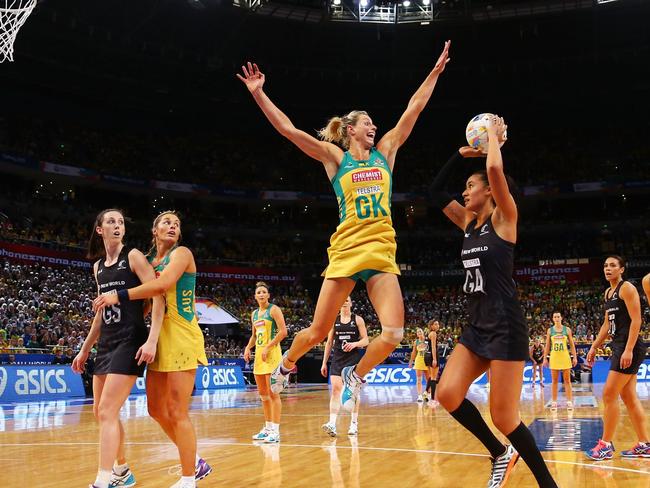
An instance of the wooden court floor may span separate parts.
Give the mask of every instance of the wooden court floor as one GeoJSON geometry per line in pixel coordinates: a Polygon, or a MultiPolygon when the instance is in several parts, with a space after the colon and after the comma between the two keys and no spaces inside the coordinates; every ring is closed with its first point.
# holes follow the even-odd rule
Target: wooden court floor
{"type": "MultiPolygon", "coordinates": [[[[328,420],[328,393],[326,385],[300,385],[283,394],[284,411],[281,445],[256,445],[249,439],[262,425],[261,405],[254,390],[224,390],[205,392],[194,397],[191,412],[199,441],[199,452],[215,469],[198,487],[333,487],[337,488],[378,487],[484,487],[489,474],[490,464],[484,449],[442,409],[416,403],[415,386],[367,387],[363,390],[358,439],[346,436],[349,416],[341,416],[338,423],[339,437],[332,439],[321,431],[321,424],[328,420]]],[[[0,405],[0,487],[87,487],[96,472],[98,430],[87,400],[0,405]]],[[[601,386],[582,385],[575,397],[583,398],[571,417],[562,406],[555,416],[545,406],[550,398],[550,388],[524,386],[522,394],[522,418],[532,429],[553,474],[561,487],[603,487],[650,488],[650,460],[624,460],[617,454],[614,460],[596,463],[585,458],[580,450],[600,435],[601,386]]],[[[122,416],[127,434],[127,454],[139,487],[170,487],[176,480],[177,451],[146,413],[146,398],[132,396],[123,409],[122,416]]],[[[624,410],[614,443],[619,451],[635,444],[633,434],[624,410]]],[[[537,487],[525,463],[520,460],[507,485],[514,487],[537,487]]],[[[473,386],[469,396],[483,412],[487,411],[488,394],[483,386],[473,386]]],[[[638,392],[650,414],[650,384],[639,384],[638,392]]]]}

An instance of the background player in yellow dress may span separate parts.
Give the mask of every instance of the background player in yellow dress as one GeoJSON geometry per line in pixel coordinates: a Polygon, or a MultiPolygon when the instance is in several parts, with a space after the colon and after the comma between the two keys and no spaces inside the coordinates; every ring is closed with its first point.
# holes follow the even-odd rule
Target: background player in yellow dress
{"type": "Polygon", "coordinates": [[[428,346],[423,329],[418,327],[416,331],[417,337],[413,344],[412,351],[409,363],[409,368],[413,368],[416,372],[416,386],[418,395],[417,402],[423,402],[424,400],[422,389],[422,378],[424,377],[427,384],[429,379],[429,369],[425,362],[425,356],[428,351],[428,346]]]}
{"type": "Polygon", "coordinates": [[[196,435],[188,413],[198,364],[207,365],[203,335],[199,327],[195,309],[196,266],[192,252],[186,247],[178,245],[181,235],[181,223],[177,213],[170,211],[158,214],[153,223],[153,247],[148,257],[156,273],[157,279],[127,290],[121,290],[116,294],[99,296],[94,302],[94,308],[98,309],[118,303],[164,295],[167,304],[163,324],[158,341],[156,358],[148,367],[146,382],[147,398],[149,414],[155,419],[178,448],[182,470],[182,477],[172,488],[195,488],[195,482],[207,476],[213,470],[197,453],[196,435]]]}
{"type": "Polygon", "coordinates": [[[287,138],[306,154],[322,163],[339,201],[340,224],[331,239],[331,245],[328,251],[329,261],[311,325],[297,334],[278,369],[271,375],[271,386],[277,393],[284,388],[289,373],[296,361],[317,344],[324,340],[334,323],[338,312],[359,278],[366,281],[367,292],[378,316],[382,329],[381,334],[370,343],[364,356],[356,366],[351,366],[342,370],[343,390],[340,402],[350,412],[358,400],[364,376],[391,353],[403,338],[404,312],[403,299],[397,277],[399,270],[395,261],[396,243],[390,212],[390,204],[392,189],[392,174],[398,149],[408,138],[420,114],[429,100],[438,79],[449,60],[448,53],[450,43],[446,42],[443,51],[434,67],[413,96],[396,126],[382,137],[375,147],[376,126],[366,112],[354,111],[343,117],[334,117],[320,133],[320,140],[296,128],[291,121],[269,98],[264,91],[265,76],[256,65],[250,63],[242,67],[243,75],[237,75],[245,85],[264,114],[277,131],[287,138]]]}
{"type": "Polygon", "coordinates": [[[549,367],[548,355],[550,349],[550,366],[552,378],[552,393],[551,410],[557,409],[558,382],[560,372],[562,373],[567,399],[567,410],[573,410],[573,399],[570,372],[571,368],[577,364],[577,358],[576,351],[571,329],[563,325],[561,312],[553,312],[553,326],[548,329],[544,353],[544,366],[549,367]],[[569,354],[569,346],[571,351],[571,357],[569,354]]]}
{"type": "Polygon", "coordinates": [[[253,440],[262,441],[268,443],[276,443],[280,441],[281,400],[279,395],[270,390],[270,375],[280,362],[282,356],[280,343],[287,335],[287,329],[281,308],[268,302],[270,296],[267,284],[263,282],[257,282],[255,290],[255,298],[259,307],[251,313],[252,331],[251,337],[244,351],[244,358],[246,362],[250,362],[251,348],[255,347],[254,374],[264,412],[265,424],[261,431],[253,436],[253,440]]]}

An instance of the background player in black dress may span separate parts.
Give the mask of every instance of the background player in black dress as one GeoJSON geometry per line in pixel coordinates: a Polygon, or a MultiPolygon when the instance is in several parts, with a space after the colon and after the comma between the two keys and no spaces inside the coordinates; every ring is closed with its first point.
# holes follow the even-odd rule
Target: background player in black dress
{"type": "Polygon", "coordinates": [[[499,487],[504,485],[520,453],[534,474],[539,486],[556,487],[531,434],[520,418],[519,407],[525,361],[529,353],[528,327],[524,320],[512,275],[514,246],[517,240],[518,211],[504,171],[499,143],[505,140],[506,127],[502,119],[492,115],[488,128],[489,144],[485,172],[476,172],[467,179],[463,195],[465,206],[461,205],[444,191],[444,186],[455,165],[464,157],[482,156],[481,152],[470,147],[461,148],[443,167],[431,186],[431,196],[448,218],[464,232],[462,259],[467,274],[463,288],[468,295],[469,321],[443,372],[438,388],[438,400],[448,412],[482,442],[492,455],[492,472],[487,487],[499,487]],[[472,382],[489,368],[491,373],[490,411],[493,423],[515,446],[505,446],[494,436],[476,408],[465,396],[472,382]]]}
{"type": "Polygon", "coordinates": [[[610,334],[612,338],[611,345],[612,352],[610,368],[603,392],[604,411],[603,416],[603,435],[595,447],[585,453],[592,460],[604,460],[612,458],[614,449],[612,443],[620,413],[618,401],[619,395],[627,407],[629,417],[638,438],[638,444],[628,451],[622,451],[622,457],[650,457],[650,447],[646,424],[645,413],[636,392],[637,374],[640,364],[644,361],[647,348],[641,339],[641,311],[640,298],[636,287],[623,279],[626,262],[619,256],[609,256],[604,263],[604,274],[610,286],[604,293],[605,309],[605,317],[599,333],[587,354],[587,363],[593,367],[597,350],[610,334]]]}
{"type": "Polygon", "coordinates": [[[438,345],[437,340],[437,336],[440,326],[439,321],[434,319],[429,321],[428,326],[429,327],[427,337],[428,345],[428,349],[425,355],[425,364],[429,369],[429,377],[426,388],[429,401],[432,406],[437,406],[438,402],[435,398],[435,393],[438,381],[439,369],[437,354],[437,349],[438,345]]]}
{"type": "MultiPolygon", "coordinates": [[[[340,314],[336,319],[334,326],[329,332],[325,348],[321,370],[321,374],[326,378],[328,373],[327,359],[331,356],[331,364],[329,370],[331,386],[331,393],[329,407],[330,416],[329,421],[322,426],[324,431],[334,438],[337,434],[336,421],[341,405],[340,398],[342,390],[342,383],[341,372],[344,367],[357,364],[361,357],[360,348],[366,347],[369,342],[365,322],[361,316],[351,313],[352,299],[348,296],[340,310],[340,314]]],[[[358,435],[358,414],[361,402],[357,402],[351,414],[351,422],[347,435],[358,435]]]]}
{"type": "Polygon", "coordinates": [[[543,367],[544,359],[544,346],[541,337],[538,336],[533,342],[530,348],[529,354],[532,364],[532,386],[535,386],[537,372],[539,372],[540,386],[543,387],[544,385],[543,367]]]}
{"type": "MultiPolygon", "coordinates": [[[[143,374],[145,366],[154,359],[165,307],[162,297],[156,297],[153,303],[151,328],[148,332],[144,322],[144,301],[140,300],[111,306],[97,312],[87,337],[80,351],[73,361],[72,368],[77,373],[83,372],[88,355],[95,342],[99,339],[93,379],[93,411],[100,425],[100,457],[97,478],[92,486],[96,488],[107,488],[111,486],[135,486],[135,480],[126,463],[124,448],[124,430],[119,418],[119,411],[132,389],[137,377],[143,374]]],[[[93,259],[101,258],[93,266],[99,294],[112,293],[155,279],[155,273],[142,253],[136,249],[126,250],[123,241],[125,230],[124,216],[120,210],[108,209],[97,215],[89,245],[88,258],[93,259]]]]}

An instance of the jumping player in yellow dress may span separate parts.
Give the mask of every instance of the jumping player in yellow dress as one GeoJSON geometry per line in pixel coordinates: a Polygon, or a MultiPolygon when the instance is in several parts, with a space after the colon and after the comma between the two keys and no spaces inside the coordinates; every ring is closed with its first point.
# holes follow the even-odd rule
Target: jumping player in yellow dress
{"type": "Polygon", "coordinates": [[[429,377],[429,369],[425,362],[425,356],[428,351],[428,346],[423,329],[418,328],[416,329],[417,337],[413,343],[413,347],[410,360],[408,366],[416,371],[416,385],[418,397],[416,402],[420,403],[424,402],[422,383],[422,379],[423,375],[428,385],[429,377]]]}
{"type": "Polygon", "coordinates": [[[182,470],[182,478],[171,488],[195,488],[197,480],[205,478],[213,469],[197,455],[196,435],[188,413],[198,364],[207,365],[203,336],[198,324],[195,307],[196,266],[192,252],[186,247],[178,245],[181,235],[181,222],[176,212],[168,211],[158,215],[153,223],[153,246],[148,258],[156,271],[157,279],[136,287],[122,290],[112,295],[102,295],[94,300],[94,308],[99,309],[120,303],[163,295],[166,301],[166,310],[158,344],[156,358],[148,367],[146,382],[147,398],[149,414],[155,419],[178,448],[182,470]]]}
{"type": "Polygon", "coordinates": [[[329,261],[311,325],[297,334],[279,366],[271,377],[271,388],[278,393],[285,387],[289,373],[297,360],[326,337],[333,325],[338,312],[359,279],[365,281],[368,294],[378,316],[382,329],[381,334],[370,343],[364,356],[356,366],[349,366],[342,371],[343,391],[341,397],[342,407],[351,412],[358,400],[364,376],[391,353],[403,338],[404,312],[403,299],[397,277],[399,270],[395,260],[396,245],[391,216],[392,174],[398,149],[404,144],[431,95],[438,79],[448,61],[449,42],[447,42],[435,66],[413,96],[396,126],[375,143],[377,128],[368,114],[362,111],[353,111],[342,117],[334,117],[319,134],[323,140],[319,140],[294,126],[290,119],[271,101],[264,91],[265,76],[254,63],[242,67],[243,75],[237,75],[246,86],[263,113],[278,132],[287,138],[306,154],[322,163],[338,199],[340,223],[332,237],[328,251],[329,261]]]}
{"type": "Polygon", "coordinates": [[[287,335],[287,330],[283,314],[279,306],[269,303],[269,292],[268,285],[263,282],[257,282],[255,290],[255,298],[259,307],[251,313],[252,331],[251,337],[244,351],[244,358],[246,362],[250,362],[251,348],[255,347],[254,374],[264,412],[265,424],[261,431],[253,436],[253,440],[269,443],[278,443],[280,439],[280,422],[282,405],[279,394],[272,392],[270,386],[270,375],[280,362],[282,356],[280,343],[287,335]]]}
{"type": "Polygon", "coordinates": [[[553,321],[554,325],[547,330],[546,342],[544,352],[544,367],[549,367],[548,355],[550,349],[550,366],[552,378],[552,393],[551,410],[557,410],[557,400],[559,375],[562,371],[563,381],[567,398],[567,410],[573,410],[573,399],[570,372],[571,368],[577,364],[577,357],[575,345],[571,329],[563,325],[561,313],[557,311],[553,313],[553,321]],[[569,348],[570,346],[571,356],[569,354],[569,348]]]}

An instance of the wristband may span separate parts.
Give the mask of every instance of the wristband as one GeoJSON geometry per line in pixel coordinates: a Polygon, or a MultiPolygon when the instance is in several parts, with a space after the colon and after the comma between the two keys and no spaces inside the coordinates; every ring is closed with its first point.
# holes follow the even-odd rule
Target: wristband
{"type": "Polygon", "coordinates": [[[128,289],[122,289],[117,292],[118,300],[120,303],[127,302],[131,299],[129,299],[128,289]]]}

